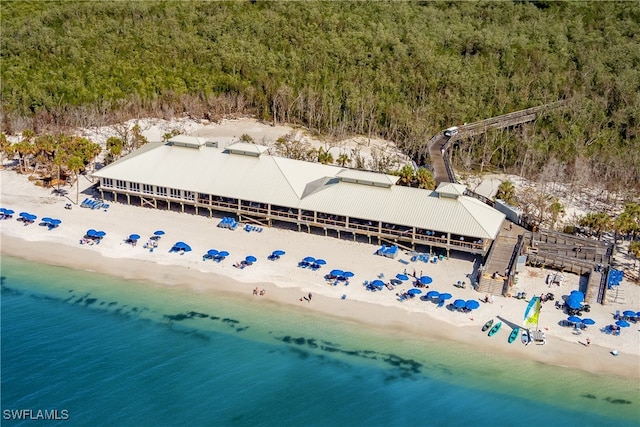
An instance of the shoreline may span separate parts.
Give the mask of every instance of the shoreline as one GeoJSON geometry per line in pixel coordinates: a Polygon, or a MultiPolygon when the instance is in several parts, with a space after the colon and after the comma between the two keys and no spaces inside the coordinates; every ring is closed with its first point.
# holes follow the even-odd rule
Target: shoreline
{"type": "Polygon", "coordinates": [[[252,304],[268,303],[279,310],[309,310],[312,315],[374,328],[376,333],[380,333],[400,339],[404,337],[416,340],[443,341],[472,346],[476,351],[501,357],[516,359],[522,358],[531,361],[553,366],[570,368],[597,374],[629,378],[640,378],[638,371],[640,357],[633,354],[621,353],[614,359],[609,353],[610,349],[593,344],[587,350],[583,345],[561,339],[553,339],[544,346],[523,346],[518,342],[512,345],[503,340],[487,339],[479,328],[485,322],[477,322],[473,325],[455,326],[422,312],[413,312],[401,308],[350,299],[343,301],[315,292],[311,303],[298,301],[303,290],[294,286],[286,287],[270,282],[241,282],[229,277],[175,264],[160,264],[145,260],[109,257],[99,252],[54,242],[30,241],[3,233],[1,253],[14,257],[51,265],[96,272],[129,280],[141,280],[174,287],[182,292],[205,292],[209,294],[222,293],[237,300],[252,304]],[[252,297],[251,290],[255,285],[266,290],[265,296],[252,297]],[[584,353],[589,350],[589,357],[584,353]]]}

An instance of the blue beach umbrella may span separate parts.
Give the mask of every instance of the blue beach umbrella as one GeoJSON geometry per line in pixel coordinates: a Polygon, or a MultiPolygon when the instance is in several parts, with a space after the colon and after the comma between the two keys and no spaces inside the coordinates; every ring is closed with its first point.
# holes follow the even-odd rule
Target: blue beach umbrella
{"type": "Polygon", "coordinates": [[[1,208],[0,206],[0,214],[6,214],[6,210],[5,208],[1,208]]]}
{"type": "Polygon", "coordinates": [[[410,295],[418,295],[422,293],[422,290],[415,288],[413,288],[409,290],[406,292],[410,295]]]}
{"type": "Polygon", "coordinates": [[[573,323],[581,323],[582,321],[582,319],[580,317],[576,316],[570,316],[566,319],[570,322],[573,323]]]}
{"type": "Polygon", "coordinates": [[[569,298],[579,302],[583,302],[584,300],[584,295],[582,292],[575,290],[570,292],[569,298]]]}
{"type": "Polygon", "coordinates": [[[480,304],[477,300],[467,300],[465,304],[465,307],[468,309],[473,310],[479,308],[480,304]]]}
{"type": "Polygon", "coordinates": [[[396,277],[399,280],[403,281],[407,281],[409,279],[407,275],[403,274],[397,274],[396,277]]]}
{"type": "Polygon", "coordinates": [[[460,299],[456,299],[453,303],[453,306],[456,308],[461,308],[465,307],[466,303],[464,300],[460,299]]]}
{"type": "Polygon", "coordinates": [[[623,316],[628,317],[636,317],[636,312],[630,310],[626,310],[623,312],[623,316]]]}
{"type": "Polygon", "coordinates": [[[318,265],[326,265],[326,261],[323,259],[316,259],[315,262],[318,265]]]}
{"type": "Polygon", "coordinates": [[[443,293],[439,295],[439,298],[442,300],[447,300],[452,298],[452,295],[449,293],[443,293]]]}
{"type": "Polygon", "coordinates": [[[96,230],[94,229],[89,229],[85,234],[90,237],[95,237],[96,230]]]}
{"type": "Polygon", "coordinates": [[[636,314],[637,317],[640,317],[640,312],[639,310],[636,314]]]}
{"type": "Polygon", "coordinates": [[[50,223],[52,219],[53,218],[47,217],[45,217],[40,220],[45,223],[50,223]]]}
{"type": "Polygon", "coordinates": [[[419,278],[420,283],[421,283],[425,285],[431,284],[433,280],[431,277],[427,276],[423,276],[419,278]]]}
{"type": "Polygon", "coordinates": [[[385,283],[381,280],[375,280],[371,282],[372,287],[373,286],[378,287],[380,288],[385,286],[385,283]]]}
{"type": "Polygon", "coordinates": [[[5,209],[4,212],[5,215],[13,215],[15,213],[14,210],[9,209],[5,209]]]}
{"type": "Polygon", "coordinates": [[[245,261],[249,263],[253,263],[257,261],[257,258],[254,256],[253,256],[250,255],[245,258],[245,261]]]}
{"type": "Polygon", "coordinates": [[[96,231],[94,235],[96,236],[94,237],[102,238],[106,236],[106,232],[102,231],[96,231]]]}
{"type": "Polygon", "coordinates": [[[344,272],[343,270],[335,269],[330,272],[331,277],[332,276],[337,277],[343,276],[344,272]]]}
{"type": "Polygon", "coordinates": [[[140,239],[140,235],[136,234],[131,234],[129,237],[130,240],[136,241],[140,239]]]}
{"type": "Polygon", "coordinates": [[[276,256],[280,256],[285,255],[285,251],[281,250],[274,250],[272,254],[276,256]]]}
{"type": "Polygon", "coordinates": [[[207,251],[207,255],[211,256],[212,257],[213,257],[219,254],[219,252],[215,249],[211,249],[207,251]]]}
{"type": "Polygon", "coordinates": [[[51,219],[50,223],[52,226],[56,226],[60,225],[62,221],[59,219],[54,219],[56,218],[52,219],[51,219]]]}
{"type": "Polygon", "coordinates": [[[303,259],[303,261],[309,263],[313,263],[315,262],[315,258],[308,256],[303,259]]]}
{"type": "Polygon", "coordinates": [[[567,305],[572,309],[578,309],[582,307],[582,305],[580,301],[577,301],[571,298],[569,298],[566,302],[567,305]]]}
{"type": "Polygon", "coordinates": [[[429,298],[438,298],[440,295],[441,294],[437,291],[434,290],[427,292],[426,297],[429,298]]]}
{"type": "Polygon", "coordinates": [[[593,319],[589,318],[584,318],[583,320],[582,318],[582,323],[586,325],[594,325],[596,323],[593,319]]]}
{"type": "Polygon", "coordinates": [[[630,325],[627,321],[623,320],[618,320],[617,322],[616,320],[616,325],[620,327],[629,327],[630,325]]]}
{"type": "Polygon", "coordinates": [[[354,273],[350,271],[347,271],[342,274],[342,277],[349,278],[354,277],[354,273]]]}
{"type": "Polygon", "coordinates": [[[19,215],[20,217],[25,218],[29,217],[31,215],[27,212],[21,212],[19,215]]]}
{"type": "Polygon", "coordinates": [[[153,233],[155,237],[156,236],[161,236],[165,234],[166,233],[162,230],[158,230],[153,233]]]}
{"type": "Polygon", "coordinates": [[[229,256],[229,252],[227,251],[220,251],[218,254],[218,256],[224,258],[228,256],[229,256]]]}

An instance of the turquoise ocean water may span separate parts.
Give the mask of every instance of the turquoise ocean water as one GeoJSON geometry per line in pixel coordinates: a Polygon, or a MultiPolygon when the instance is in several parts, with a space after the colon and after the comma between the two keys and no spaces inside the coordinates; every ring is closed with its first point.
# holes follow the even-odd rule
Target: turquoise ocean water
{"type": "Polygon", "coordinates": [[[234,426],[486,426],[552,425],[557,426],[638,426],[640,422],[640,392],[638,382],[531,363],[487,356],[460,345],[394,338],[292,309],[177,289],[2,257],[1,342],[1,391],[2,425],[153,426],[175,425],[234,426]],[[58,411],[58,416],[66,414],[67,421],[13,420],[10,411],[31,410],[30,417],[37,417],[37,410],[58,411]]]}

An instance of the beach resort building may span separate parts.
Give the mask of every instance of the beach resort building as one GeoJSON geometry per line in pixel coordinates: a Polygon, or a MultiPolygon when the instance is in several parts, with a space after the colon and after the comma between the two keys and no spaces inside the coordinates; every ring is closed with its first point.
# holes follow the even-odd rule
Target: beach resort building
{"type": "Polygon", "coordinates": [[[211,217],[231,214],[239,221],[257,225],[285,227],[342,238],[365,239],[371,243],[392,244],[413,248],[424,246],[486,255],[505,219],[505,215],[476,199],[464,195],[465,187],[459,184],[443,183],[434,191],[396,185],[397,176],[296,160],[270,155],[266,146],[237,142],[225,147],[218,147],[218,143],[195,137],[177,136],[167,142],[151,143],[94,173],[102,198],[154,208],[178,210],[211,217]]]}

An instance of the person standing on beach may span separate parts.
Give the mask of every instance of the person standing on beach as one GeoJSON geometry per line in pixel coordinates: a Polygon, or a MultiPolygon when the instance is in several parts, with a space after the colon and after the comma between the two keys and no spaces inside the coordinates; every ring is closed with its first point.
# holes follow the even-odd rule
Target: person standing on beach
{"type": "Polygon", "coordinates": [[[310,292],[308,295],[308,301],[310,302],[312,297],[312,293],[310,292]]]}

